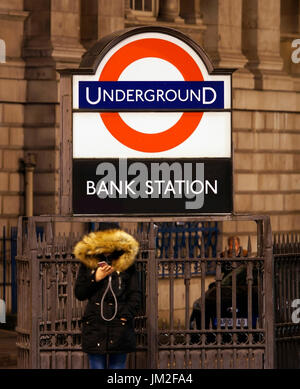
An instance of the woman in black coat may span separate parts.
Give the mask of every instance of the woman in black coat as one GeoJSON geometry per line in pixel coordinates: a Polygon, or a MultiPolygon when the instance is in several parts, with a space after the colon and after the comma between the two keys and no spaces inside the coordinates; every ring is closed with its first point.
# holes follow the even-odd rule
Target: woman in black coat
{"type": "Polygon", "coordinates": [[[88,354],[90,366],[92,368],[124,368],[126,363],[126,354],[135,350],[136,343],[133,322],[134,316],[139,312],[141,297],[136,269],[134,263],[139,247],[138,242],[130,235],[112,223],[102,223],[100,231],[90,233],[77,243],[74,249],[74,254],[81,262],[75,286],[75,297],[82,301],[88,299],[82,322],[82,350],[88,354]],[[108,355],[108,367],[106,363],[108,355]]]}

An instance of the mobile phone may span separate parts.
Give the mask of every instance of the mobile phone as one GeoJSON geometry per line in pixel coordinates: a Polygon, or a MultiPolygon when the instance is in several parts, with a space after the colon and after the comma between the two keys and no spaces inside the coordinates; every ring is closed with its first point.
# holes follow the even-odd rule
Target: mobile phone
{"type": "Polygon", "coordinates": [[[109,264],[106,263],[108,262],[102,261],[98,263],[98,267],[103,267],[109,264]]]}

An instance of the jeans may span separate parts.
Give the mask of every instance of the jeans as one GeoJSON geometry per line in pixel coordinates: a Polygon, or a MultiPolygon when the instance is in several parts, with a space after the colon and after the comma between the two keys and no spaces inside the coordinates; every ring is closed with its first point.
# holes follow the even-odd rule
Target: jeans
{"type": "Polygon", "coordinates": [[[108,367],[107,364],[107,355],[105,354],[88,354],[90,369],[125,369],[126,361],[126,353],[118,354],[109,354],[108,357],[108,367]]]}

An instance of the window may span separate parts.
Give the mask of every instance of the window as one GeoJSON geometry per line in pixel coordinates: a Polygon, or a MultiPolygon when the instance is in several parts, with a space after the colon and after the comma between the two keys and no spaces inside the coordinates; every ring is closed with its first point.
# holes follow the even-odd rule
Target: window
{"type": "Polygon", "coordinates": [[[154,15],[158,14],[157,13],[158,7],[158,0],[130,0],[130,8],[132,11],[148,13],[154,15]]]}

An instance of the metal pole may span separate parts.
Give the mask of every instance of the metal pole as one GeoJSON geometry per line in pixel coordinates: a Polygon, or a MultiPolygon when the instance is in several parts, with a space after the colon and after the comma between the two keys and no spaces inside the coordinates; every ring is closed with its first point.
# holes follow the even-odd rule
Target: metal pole
{"type": "Polygon", "coordinates": [[[147,356],[147,368],[153,369],[157,368],[158,362],[158,337],[157,335],[158,327],[158,275],[157,262],[155,250],[155,242],[154,223],[150,221],[149,242],[149,254],[147,266],[147,299],[146,301],[147,319],[148,351],[147,356]]]}
{"type": "Polygon", "coordinates": [[[30,363],[30,368],[33,369],[39,368],[39,352],[38,334],[40,310],[39,298],[41,293],[41,290],[39,282],[39,263],[37,259],[37,245],[36,228],[36,224],[34,218],[29,218],[28,223],[29,256],[29,268],[31,281],[30,290],[30,296],[28,296],[30,299],[30,363]]]}
{"type": "Polygon", "coordinates": [[[270,369],[274,369],[274,355],[275,357],[274,348],[275,335],[274,320],[275,311],[274,304],[274,263],[273,258],[272,235],[271,226],[269,217],[266,217],[264,221],[264,251],[265,273],[264,277],[265,305],[265,320],[266,342],[266,361],[265,368],[270,369]]]}
{"type": "Polygon", "coordinates": [[[25,214],[28,218],[29,217],[33,216],[33,175],[34,169],[36,165],[36,158],[35,154],[32,154],[28,153],[25,158],[24,160],[25,168],[25,214]]]}
{"type": "Polygon", "coordinates": [[[16,267],[16,258],[15,258],[17,254],[17,228],[12,226],[11,231],[11,286],[12,306],[12,312],[13,314],[17,313],[17,286],[16,267]]]}

